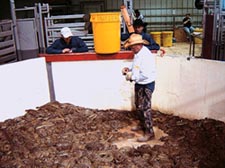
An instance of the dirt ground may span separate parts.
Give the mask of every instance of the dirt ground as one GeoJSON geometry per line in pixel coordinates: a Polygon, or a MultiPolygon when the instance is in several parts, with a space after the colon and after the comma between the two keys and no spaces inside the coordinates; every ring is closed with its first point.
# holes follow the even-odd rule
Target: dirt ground
{"type": "Polygon", "coordinates": [[[0,123],[0,167],[3,168],[96,168],[225,168],[225,123],[211,119],[194,120],[190,120],[171,115],[167,115],[156,111],[153,112],[154,129],[156,133],[156,138],[151,142],[139,144],[135,142],[136,137],[142,135],[142,132],[134,133],[130,131],[130,127],[138,122],[134,111],[120,111],[111,109],[107,110],[89,109],[72,105],[67,103],[52,102],[37,108],[27,110],[25,115],[14,119],[10,119],[0,123]]]}
{"type": "MultiPolygon", "coordinates": [[[[173,43],[173,46],[169,47],[160,47],[166,51],[165,57],[166,55],[175,56],[189,56],[190,43],[186,42],[176,42],[178,43],[173,43]]],[[[194,56],[198,58],[199,57],[201,56],[202,50],[202,44],[195,44],[195,51],[194,56]]],[[[193,50],[193,44],[191,48],[191,54],[193,50]]]]}

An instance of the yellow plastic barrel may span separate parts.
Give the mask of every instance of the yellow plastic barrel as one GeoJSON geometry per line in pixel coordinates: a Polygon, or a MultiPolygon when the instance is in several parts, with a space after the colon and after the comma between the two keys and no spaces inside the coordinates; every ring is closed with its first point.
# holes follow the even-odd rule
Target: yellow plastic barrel
{"type": "Polygon", "coordinates": [[[150,32],[151,35],[155,42],[161,46],[161,32],[150,32]]]}
{"type": "Polygon", "coordinates": [[[171,31],[163,31],[162,34],[162,44],[164,47],[168,47],[172,46],[172,44],[173,32],[171,31]]]}
{"type": "Polygon", "coordinates": [[[94,48],[96,53],[103,54],[109,54],[116,53],[121,50],[120,49],[121,44],[120,41],[120,12],[103,12],[99,13],[91,13],[91,17],[90,21],[92,22],[92,26],[94,38],[94,48]]]}
{"type": "MultiPolygon", "coordinates": [[[[196,31],[196,36],[198,34],[202,34],[203,30],[204,29],[197,28],[194,30],[194,34],[196,31]]],[[[202,39],[195,37],[194,36],[195,44],[202,44],[202,39]]]]}

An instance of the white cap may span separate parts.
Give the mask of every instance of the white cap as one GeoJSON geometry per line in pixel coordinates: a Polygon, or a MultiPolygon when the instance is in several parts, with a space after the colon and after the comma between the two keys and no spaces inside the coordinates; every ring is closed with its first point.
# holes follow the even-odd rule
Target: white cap
{"type": "Polygon", "coordinates": [[[72,33],[70,29],[71,28],[66,27],[65,27],[61,29],[61,35],[65,38],[67,38],[74,35],[72,33]]]}

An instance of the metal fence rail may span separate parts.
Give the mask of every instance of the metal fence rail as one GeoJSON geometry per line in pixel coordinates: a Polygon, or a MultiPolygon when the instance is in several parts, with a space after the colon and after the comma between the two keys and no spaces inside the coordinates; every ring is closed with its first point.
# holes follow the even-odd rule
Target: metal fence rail
{"type": "Polygon", "coordinates": [[[15,42],[13,34],[13,30],[12,21],[10,20],[5,20],[0,21],[0,64],[4,64],[4,63],[17,61],[16,49],[15,42]]]}
{"type": "Polygon", "coordinates": [[[85,30],[85,23],[83,19],[84,15],[85,14],[76,14],[74,15],[61,15],[57,16],[45,17],[45,29],[46,43],[47,47],[53,43],[54,41],[60,37],[60,32],[61,28],[65,27],[69,27],[74,35],[80,37],[87,45],[89,49],[89,50],[93,50],[94,46],[93,39],[93,34],[88,34],[88,32],[89,31],[85,30]]]}

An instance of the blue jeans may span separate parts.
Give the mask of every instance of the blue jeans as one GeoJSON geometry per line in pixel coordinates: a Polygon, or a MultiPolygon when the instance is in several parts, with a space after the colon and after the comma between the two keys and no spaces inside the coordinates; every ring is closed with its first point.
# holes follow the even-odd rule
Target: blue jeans
{"type": "Polygon", "coordinates": [[[190,27],[184,27],[184,30],[189,37],[190,37],[191,33],[195,32],[194,31],[194,27],[192,26],[190,27]]]}

